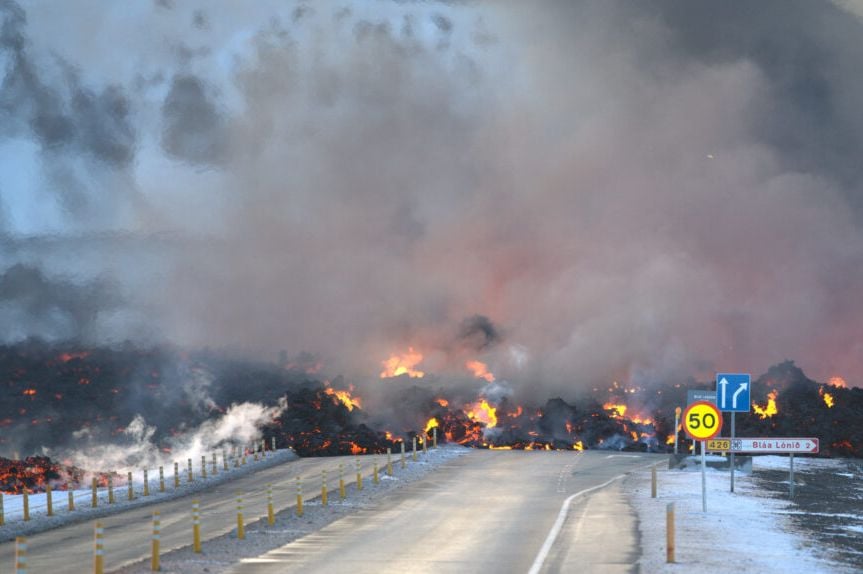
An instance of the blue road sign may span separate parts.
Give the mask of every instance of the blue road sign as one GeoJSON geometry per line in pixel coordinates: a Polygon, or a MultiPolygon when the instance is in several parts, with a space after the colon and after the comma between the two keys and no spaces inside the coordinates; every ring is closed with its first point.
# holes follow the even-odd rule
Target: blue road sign
{"type": "Polygon", "coordinates": [[[716,403],[720,411],[729,412],[749,412],[751,407],[750,395],[751,385],[751,379],[750,374],[732,373],[718,373],[716,376],[716,403]]]}

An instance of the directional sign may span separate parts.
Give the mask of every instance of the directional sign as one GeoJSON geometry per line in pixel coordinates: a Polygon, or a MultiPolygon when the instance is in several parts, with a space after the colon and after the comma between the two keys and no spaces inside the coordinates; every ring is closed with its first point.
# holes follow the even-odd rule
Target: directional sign
{"type": "Polygon", "coordinates": [[[698,401],[705,401],[715,403],[716,397],[715,391],[701,390],[696,390],[689,389],[687,392],[687,405],[691,404],[698,401]]]}
{"type": "Polygon", "coordinates": [[[735,373],[718,373],[716,376],[716,403],[720,410],[724,412],[750,412],[750,397],[751,379],[750,374],[735,373]]]}
{"type": "Polygon", "coordinates": [[[731,447],[730,451],[735,452],[764,453],[819,453],[819,438],[742,438],[731,440],[731,447]]]}
{"type": "Polygon", "coordinates": [[[699,401],[689,405],[686,409],[683,414],[684,427],[688,435],[695,440],[705,440],[713,438],[720,432],[722,425],[722,416],[715,404],[705,401],[699,401]]]}

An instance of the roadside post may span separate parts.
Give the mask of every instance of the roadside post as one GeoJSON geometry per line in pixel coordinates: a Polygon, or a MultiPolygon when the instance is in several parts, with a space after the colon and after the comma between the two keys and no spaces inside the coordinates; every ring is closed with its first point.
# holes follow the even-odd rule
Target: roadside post
{"type": "MultiPolygon", "coordinates": [[[[730,440],[734,441],[736,437],[735,424],[736,412],[751,412],[751,375],[747,373],[716,373],[716,404],[721,412],[731,412],[730,440]]],[[[735,479],[735,453],[732,449],[730,453],[730,491],[734,493],[735,479]]]]}
{"type": "Polygon", "coordinates": [[[795,488],[794,465],[794,454],[792,451],[789,455],[789,460],[790,464],[789,471],[789,480],[790,498],[793,498],[795,494],[795,488]]]}
{"type": "MultiPolygon", "coordinates": [[[[199,500],[196,499],[192,501],[192,516],[193,538],[193,553],[201,553],[200,519],[200,511],[199,500]]],[[[238,497],[238,516],[241,515],[241,499],[238,497]]]]}
{"type": "Polygon", "coordinates": [[[15,538],[15,574],[26,574],[28,565],[27,554],[27,541],[26,537],[20,536],[15,538]]]}
{"type": "Polygon", "coordinates": [[[680,417],[682,409],[679,406],[675,408],[674,439],[674,454],[678,454],[678,440],[679,433],[680,417]]]}
{"type": "Polygon", "coordinates": [[[722,425],[722,416],[716,405],[708,401],[696,401],[689,405],[683,413],[684,427],[688,435],[693,439],[701,443],[702,512],[707,512],[706,499],[706,446],[705,441],[714,437],[720,432],[722,425]]]}
{"type": "Polygon", "coordinates": [[[160,514],[158,510],[153,512],[152,525],[151,556],[151,571],[155,572],[160,570],[160,514]]]}

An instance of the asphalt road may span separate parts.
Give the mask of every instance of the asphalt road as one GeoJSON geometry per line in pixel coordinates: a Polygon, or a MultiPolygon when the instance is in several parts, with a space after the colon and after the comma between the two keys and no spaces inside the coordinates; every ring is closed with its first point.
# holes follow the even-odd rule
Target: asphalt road
{"type": "Polygon", "coordinates": [[[502,573],[579,572],[633,572],[639,554],[637,527],[633,514],[620,494],[616,476],[666,459],[661,455],[589,451],[579,454],[568,452],[476,451],[447,463],[427,477],[391,494],[372,506],[345,517],[316,532],[259,557],[244,560],[229,572],[236,574],[262,574],[296,572],[325,574],[488,572],[502,573]],[[569,499],[564,519],[561,509],[569,499]]]}
{"type": "MultiPolygon", "coordinates": [[[[105,572],[149,558],[152,529],[152,510],[159,509],[161,517],[161,553],[191,544],[191,499],[200,500],[201,534],[203,540],[226,534],[236,528],[236,492],[244,492],[244,514],[248,522],[266,515],[266,484],[273,483],[275,512],[296,505],[296,476],[302,476],[305,497],[320,495],[322,469],[328,471],[328,488],[337,496],[339,463],[345,464],[345,483],[356,482],[355,456],[299,459],[266,469],[189,496],[129,510],[101,519],[104,526],[105,572]]],[[[94,525],[93,520],[62,527],[28,537],[29,573],[92,572],[94,525]]],[[[0,543],[0,574],[14,563],[14,542],[0,543]]],[[[381,456],[360,457],[363,476],[369,478],[374,460],[383,460],[381,456]]],[[[394,463],[398,465],[398,455],[394,455],[394,463]]]]}

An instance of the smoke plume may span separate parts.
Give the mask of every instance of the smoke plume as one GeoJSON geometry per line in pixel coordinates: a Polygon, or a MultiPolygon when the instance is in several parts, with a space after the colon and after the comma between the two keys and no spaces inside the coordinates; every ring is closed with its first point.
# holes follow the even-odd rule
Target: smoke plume
{"type": "Polygon", "coordinates": [[[863,114],[863,22],[848,3],[765,1],[748,7],[714,2],[361,2],[352,0],[284,3],[137,2],[134,11],[98,4],[0,1],[0,316],[13,326],[2,334],[8,343],[33,336],[103,342],[165,340],[188,347],[220,346],[274,360],[278,352],[315,354],[329,372],[376,379],[382,359],[412,346],[426,355],[425,371],[465,376],[463,348],[471,350],[519,395],[563,392],[617,379],[649,383],[724,370],[762,372],[769,365],[790,357],[820,381],[836,374],[857,385],[863,378],[860,294],[863,290],[863,114]]]}

